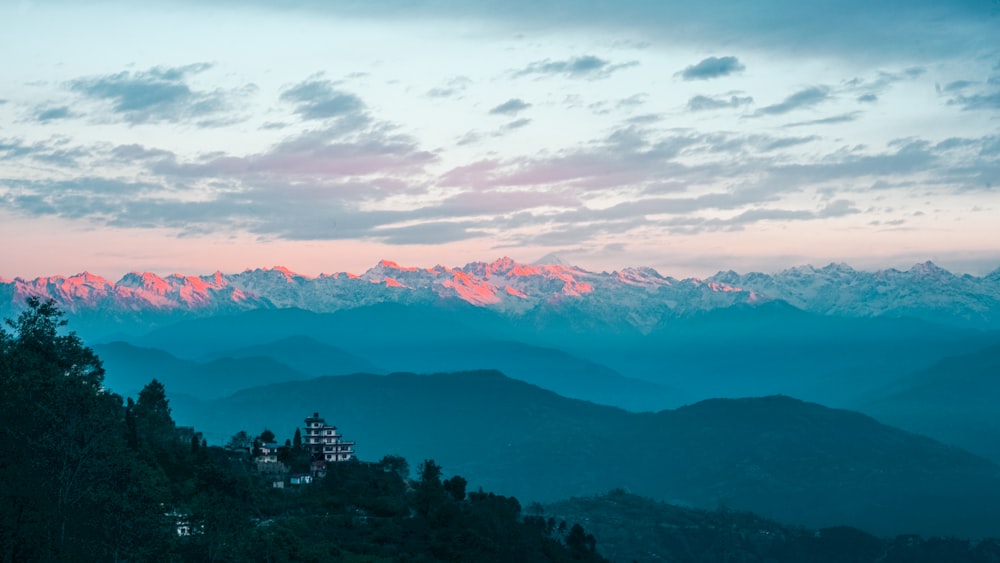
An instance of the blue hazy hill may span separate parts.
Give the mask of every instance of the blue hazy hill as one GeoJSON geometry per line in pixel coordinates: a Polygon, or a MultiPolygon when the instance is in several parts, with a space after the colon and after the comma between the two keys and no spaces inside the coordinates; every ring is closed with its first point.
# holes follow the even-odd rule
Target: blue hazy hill
{"type": "Polygon", "coordinates": [[[738,400],[718,399],[657,413],[635,413],[565,398],[492,371],[429,375],[393,374],[387,376],[353,375],[284,383],[242,391],[224,399],[202,403],[182,400],[174,404],[175,419],[222,436],[244,429],[257,433],[265,426],[290,437],[305,415],[318,410],[357,444],[360,457],[373,460],[387,454],[402,454],[413,462],[430,457],[479,485],[530,500],[550,501],[570,496],[600,493],[619,486],[655,499],[714,509],[721,502],[733,508],[751,510],[780,521],[817,527],[846,524],[881,534],[916,533],[973,536],[1000,534],[995,508],[1000,502],[1000,467],[985,459],[882,424],[869,417],[780,396],[738,400]]]}

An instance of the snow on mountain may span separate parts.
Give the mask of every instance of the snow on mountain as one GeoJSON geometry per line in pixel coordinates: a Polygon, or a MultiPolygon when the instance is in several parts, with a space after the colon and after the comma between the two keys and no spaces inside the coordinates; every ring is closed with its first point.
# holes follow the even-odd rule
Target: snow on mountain
{"type": "Polygon", "coordinates": [[[14,309],[28,297],[51,298],[67,312],[102,311],[117,313],[156,311],[202,315],[259,308],[300,308],[322,313],[385,302],[430,304],[456,299],[516,316],[541,307],[572,307],[576,313],[626,322],[641,329],[648,329],[665,318],[739,304],[782,300],[808,312],[852,317],[907,316],[974,326],[1000,326],[1000,268],[984,277],[958,276],[927,261],[906,270],[857,271],[844,264],[830,264],[824,267],[800,266],[774,274],[722,272],[706,279],[667,277],[650,268],[629,268],[612,272],[593,272],[556,262],[523,264],[506,257],[490,262],[475,262],[454,268],[439,265],[432,268],[407,267],[384,259],[362,274],[339,273],[309,278],[281,266],[249,270],[234,274],[216,273],[204,276],[168,275],[133,272],[114,282],[86,272],[72,276],[0,281],[0,307],[14,309]]]}
{"type": "Polygon", "coordinates": [[[734,272],[721,272],[708,279],[733,285],[776,299],[784,300],[798,308],[819,314],[858,317],[891,316],[896,317],[913,317],[940,322],[994,327],[1000,325],[1000,277],[992,274],[982,277],[968,275],[958,276],[928,261],[905,270],[887,269],[870,272],[857,271],[844,264],[831,264],[819,269],[809,266],[796,267],[771,275],[756,273],[741,275],[734,272]]]}

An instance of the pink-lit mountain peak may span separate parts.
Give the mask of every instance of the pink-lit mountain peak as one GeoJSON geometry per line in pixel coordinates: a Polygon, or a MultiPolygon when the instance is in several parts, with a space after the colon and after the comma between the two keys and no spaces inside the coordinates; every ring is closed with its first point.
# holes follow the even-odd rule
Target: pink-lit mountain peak
{"type": "Polygon", "coordinates": [[[219,272],[200,276],[170,275],[162,278],[152,273],[131,272],[115,283],[85,271],[70,277],[59,276],[3,282],[16,308],[28,297],[50,298],[67,311],[98,309],[114,313],[147,310],[226,311],[294,307],[323,313],[383,302],[432,304],[441,299],[460,299],[474,305],[517,315],[536,308],[578,300],[583,306],[608,311],[630,311],[629,318],[639,326],[651,326],[664,311],[680,314],[723,307],[738,303],[758,303],[779,299],[810,312],[865,316],[940,309],[955,300],[965,317],[1000,322],[1000,269],[986,276],[957,276],[928,262],[904,270],[856,271],[845,265],[795,268],[774,274],[722,272],[705,279],[664,277],[651,268],[628,268],[613,272],[594,272],[563,264],[522,264],[506,256],[490,262],[473,262],[460,267],[415,268],[384,260],[360,276],[344,273],[310,279],[281,266],[226,274],[219,272]]]}
{"type": "Polygon", "coordinates": [[[585,271],[575,267],[568,267],[562,264],[528,264],[520,263],[505,256],[490,263],[482,262],[473,262],[459,269],[483,278],[498,277],[530,277],[534,276],[557,277],[561,279],[572,277],[572,273],[586,273],[585,271]]]}
{"type": "Polygon", "coordinates": [[[94,287],[99,286],[108,286],[113,285],[110,281],[100,276],[93,274],[88,271],[69,276],[58,275],[45,277],[41,277],[30,280],[26,280],[19,277],[8,283],[28,283],[36,285],[84,286],[94,287]]]}
{"type": "Polygon", "coordinates": [[[611,273],[622,283],[635,286],[654,286],[669,286],[678,281],[671,278],[667,278],[660,275],[655,269],[646,267],[637,268],[633,267],[628,267],[611,273]]]}
{"type": "Polygon", "coordinates": [[[16,277],[13,283],[17,286],[17,292],[32,296],[46,297],[52,294],[62,297],[71,297],[75,296],[83,300],[88,300],[94,296],[106,294],[114,287],[109,280],[86,271],[69,277],[61,276],[40,277],[33,280],[23,280],[16,277]]]}
{"type": "Polygon", "coordinates": [[[271,271],[279,272],[285,275],[288,279],[295,278],[300,278],[311,279],[311,277],[295,272],[284,266],[277,265],[273,267],[272,266],[271,271]]]}
{"type": "MultiPolygon", "coordinates": [[[[276,265],[270,268],[265,267],[261,268],[248,268],[242,272],[245,275],[263,274],[273,276],[279,276],[286,281],[291,282],[298,278],[305,279],[314,279],[310,276],[300,274],[284,266],[276,265]]],[[[217,272],[216,275],[219,276],[221,272],[217,272]]],[[[226,276],[225,274],[221,274],[221,276],[226,276]]]]}
{"type": "Polygon", "coordinates": [[[153,273],[147,272],[138,272],[134,271],[125,275],[116,285],[117,286],[148,290],[163,294],[167,293],[171,288],[171,283],[165,279],[153,273]]]}
{"type": "Polygon", "coordinates": [[[419,271],[419,268],[413,267],[404,267],[393,261],[382,259],[377,263],[376,268],[387,270],[396,270],[406,272],[415,272],[419,271]]]}

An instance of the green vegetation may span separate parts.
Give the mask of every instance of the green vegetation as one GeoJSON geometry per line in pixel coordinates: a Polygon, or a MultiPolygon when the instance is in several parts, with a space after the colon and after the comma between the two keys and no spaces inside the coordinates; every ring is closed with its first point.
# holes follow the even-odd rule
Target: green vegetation
{"type": "MultiPolygon", "coordinates": [[[[0,559],[4,561],[359,561],[601,561],[593,538],[576,525],[571,530],[535,515],[522,516],[518,500],[481,491],[466,493],[466,480],[456,475],[442,481],[442,468],[429,459],[420,465],[416,481],[409,480],[407,460],[390,455],[379,463],[346,462],[328,465],[326,477],[307,485],[277,489],[251,465],[246,447],[254,442],[245,432],[232,437],[229,448],[208,447],[197,431],[174,425],[164,386],[154,378],[136,397],[126,401],[103,386],[104,371],[100,359],[73,334],[61,335],[61,313],[51,304],[30,299],[27,310],[0,332],[0,443],[5,450],[0,459],[0,559]]],[[[292,468],[309,467],[289,439],[282,461],[292,468]]],[[[257,438],[258,444],[275,439],[267,429],[257,438]]]]}

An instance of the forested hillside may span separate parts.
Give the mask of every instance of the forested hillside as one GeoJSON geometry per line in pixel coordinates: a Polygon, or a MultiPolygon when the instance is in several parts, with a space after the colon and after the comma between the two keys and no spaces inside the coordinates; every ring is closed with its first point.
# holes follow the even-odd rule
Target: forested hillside
{"type": "Polygon", "coordinates": [[[368,561],[600,561],[593,538],[580,527],[523,515],[517,499],[486,492],[466,492],[466,481],[458,476],[442,479],[442,468],[429,459],[420,465],[417,480],[410,480],[405,461],[391,457],[380,463],[347,462],[329,465],[327,477],[293,489],[278,489],[252,469],[246,451],[209,447],[196,430],[175,426],[163,385],[154,380],[127,402],[103,386],[104,370],[98,357],[73,334],[62,334],[60,314],[53,305],[32,300],[28,309],[0,333],[0,441],[6,450],[0,458],[0,561],[368,561]]]}
{"type": "Polygon", "coordinates": [[[817,528],[846,524],[879,534],[920,533],[979,537],[1000,535],[995,507],[1000,505],[1000,466],[966,452],[881,424],[870,417],[782,396],[711,400],[657,413],[636,413],[566,398],[495,372],[480,371],[460,373],[332,376],[247,389],[222,400],[192,403],[177,397],[177,418],[207,430],[214,441],[264,421],[272,428],[291,433],[309,411],[336,413],[337,424],[371,457],[397,453],[411,459],[430,457],[462,474],[474,484],[512,494],[526,501],[549,502],[572,496],[593,495],[619,487],[659,500],[712,509],[721,501],[737,509],[753,511],[783,521],[817,528]]]}
{"type": "Polygon", "coordinates": [[[939,563],[994,562],[1000,560],[1000,539],[969,540],[964,538],[924,537],[909,535],[880,538],[854,527],[840,526],[812,529],[782,524],[748,512],[732,510],[724,505],[708,511],[656,502],[617,489],[603,495],[573,498],[543,507],[550,516],[582,521],[600,538],[599,551],[613,561],[685,563],[715,563],[721,561],[735,561],[745,563],[939,563]]]}

